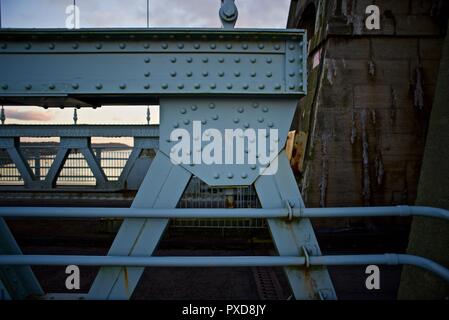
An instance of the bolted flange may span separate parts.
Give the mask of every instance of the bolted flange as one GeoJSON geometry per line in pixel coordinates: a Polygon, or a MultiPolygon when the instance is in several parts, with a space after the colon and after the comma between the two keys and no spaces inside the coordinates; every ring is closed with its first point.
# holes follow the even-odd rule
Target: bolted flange
{"type": "Polygon", "coordinates": [[[234,0],[222,0],[221,3],[221,7],[219,11],[219,15],[224,29],[231,29],[235,26],[238,16],[238,11],[236,6],[234,0]]]}

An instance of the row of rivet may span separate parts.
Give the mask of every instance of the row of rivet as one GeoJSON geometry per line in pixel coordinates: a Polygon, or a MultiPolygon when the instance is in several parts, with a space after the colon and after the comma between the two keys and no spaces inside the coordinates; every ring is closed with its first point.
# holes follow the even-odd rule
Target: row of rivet
{"type": "MultiPolygon", "coordinates": [[[[170,47],[168,43],[164,43],[159,46],[166,51],[170,47]]],[[[100,50],[104,47],[102,43],[98,43],[94,45],[96,49],[100,50]]],[[[121,43],[117,46],[122,50],[126,49],[127,45],[126,43],[121,43]]],[[[47,46],[50,50],[54,50],[57,46],[53,43],[51,43],[47,46]]],[[[212,43],[208,45],[210,49],[214,50],[217,48],[217,44],[212,43]]],[[[24,45],[24,48],[28,50],[32,48],[32,43],[28,43],[24,45]]],[[[281,49],[281,45],[277,44],[273,44],[273,48],[277,51],[281,49]]],[[[256,46],[261,50],[265,49],[265,44],[260,43],[256,46]]],[[[176,45],[178,49],[184,49],[185,47],[183,43],[179,43],[176,45]]],[[[249,44],[243,43],[245,44],[241,44],[241,48],[245,50],[249,48],[249,44]]],[[[193,48],[198,50],[202,46],[198,43],[193,44],[193,48]]],[[[72,48],[76,50],[80,47],[79,43],[72,44],[72,48]]],[[[297,45],[291,44],[287,47],[291,50],[295,50],[297,45]]],[[[149,49],[151,44],[146,43],[142,45],[144,49],[149,49]]],[[[229,43],[224,46],[229,50],[233,48],[232,44],[229,43]]],[[[5,49],[8,47],[6,43],[1,43],[0,48],[5,49]]],[[[300,49],[302,46],[302,42],[298,44],[300,49]]]]}
{"type": "MultiPolygon", "coordinates": [[[[242,75],[241,72],[237,71],[233,73],[234,77],[238,78],[242,75]]],[[[174,78],[178,76],[178,74],[176,71],[172,71],[171,73],[170,71],[170,76],[174,78]]],[[[195,74],[191,71],[189,71],[185,73],[185,75],[190,78],[195,74]]],[[[204,77],[207,77],[211,74],[207,71],[204,71],[200,74],[204,77]]],[[[217,73],[217,76],[221,78],[225,76],[225,72],[221,71],[217,73]]],[[[268,72],[264,75],[268,78],[272,78],[273,74],[272,72],[268,72]]],[[[258,75],[257,74],[256,72],[253,72],[249,73],[250,77],[254,78],[258,75]]],[[[143,76],[147,78],[151,76],[151,72],[145,72],[143,76]]],[[[297,74],[293,71],[289,73],[289,77],[293,77],[297,74]]],[[[303,71],[301,71],[297,73],[301,76],[302,72],[303,71]]]]}
{"type": "MultiPolygon", "coordinates": [[[[161,84],[161,89],[166,90],[170,87],[168,83],[161,84]]],[[[49,84],[47,88],[54,91],[57,87],[53,84],[49,84]]],[[[201,89],[201,84],[196,83],[192,86],[197,90],[201,89]]],[[[260,90],[264,90],[266,88],[265,84],[261,84],[256,87],[260,90]]],[[[98,84],[94,86],[98,90],[103,90],[103,84],[98,84]]],[[[119,87],[121,90],[125,90],[127,88],[127,84],[120,84],[119,87]]],[[[282,88],[281,84],[276,84],[273,88],[276,90],[280,90],[282,88]]],[[[229,91],[235,87],[230,83],[225,86],[229,91]]],[[[28,84],[24,86],[26,90],[32,90],[32,84],[28,84]]],[[[241,88],[247,90],[250,88],[249,84],[243,84],[241,88]]],[[[0,86],[4,90],[8,90],[9,87],[6,83],[0,86]]],[[[185,88],[184,84],[177,84],[177,88],[181,90],[185,88]]],[[[72,88],[76,90],[79,89],[79,84],[72,84],[72,88]]],[[[209,87],[211,89],[216,89],[218,85],[214,84],[210,84],[209,87]]],[[[142,87],[147,90],[152,86],[150,84],[146,84],[142,87]]],[[[292,84],[287,88],[290,90],[296,89],[296,86],[292,84]]],[[[300,87],[303,85],[301,84],[298,86],[300,87]]]]}
{"type": "MultiPolygon", "coordinates": [[[[269,57],[265,59],[266,64],[271,64],[274,60],[270,57],[269,57]]],[[[248,60],[253,64],[257,63],[257,58],[252,57],[248,60]]],[[[208,63],[210,61],[208,57],[204,57],[200,60],[204,63],[208,63]]],[[[236,63],[240,63],[242,61],[241,58],[237,57],[232,60],[236,63]]],[[[176,57],[173,57],[169,59],[171,63],[175,63],[178,61],[176,57]]],[[[225,58],[221,57],[216,60],[220,63],[224,63],[225,62],[225,58]]],[[[152,58],[148,57],[147,56],[144,60],[145,63],[150,63],[152,58]]],[[[191,63],[193,62],[193,58],[191,57],[187,57],[186,60],[187,63],[191,63]]],[[[289,63],[293,63],[297,60],[293,57],[288,59],[289,63]]],[[[302,58],[298,60],[302,61],[302,58]]]]}

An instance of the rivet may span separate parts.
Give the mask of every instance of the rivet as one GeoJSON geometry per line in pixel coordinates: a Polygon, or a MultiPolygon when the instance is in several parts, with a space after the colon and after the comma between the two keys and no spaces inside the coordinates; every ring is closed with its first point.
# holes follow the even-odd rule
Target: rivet
{"type": "Polygon", "coordinates": [[[150,84],[145,84],[144,87],[144,89],[148,90],[150,88],[150,84]]]}
{"type": "Polygon", "coordinates": [[[247,174],[246,173],[242,173],[241,176],[242,179],[246,179],[247,178],[247,174]]]}
{"type": "Polygon", "coordinates": [[[240,63],[241,59],[240,58],[236,58],[234,59],[235,63],[240,63]]]}
{"type": "Polygon", "coordinates": [[[295,62],[295,59],[294,58],[290,58],[289,61],[291,63],[295,62]]]}
{"type": "Polygon", "coordinates": [[[234,73],[235,77],[240,77],[240,72],[236,72],[234,73]]]}
{"type": "Polygon", "coordinates": [[[150,47],[149,43],[146,43],[142,46],[146,49],[148,49],[150,47]]]}
{"type": "Polygon", "coordinates": [[[3,90],[7,90],[8,89],[8,85],[7,84],[3,84],[2,87],[3,90]]]}
{"type": "Polygon", "coordinates": [[[272,72],[267,72],[266,75],[268,78],[272,77],[272,72]]]}
{"type": "Polygon", "coordinates": [[[210,44],[210,48],[212,49],[215,49],[216,47],[216,45],[214,44],[210,44]]]}
{"type": "Polygon", "coordinates": [[[198,105],[192,105],[191,108],[191,110],[196,111],[198,107],[196,106],[198,105]]]}
{"type": "Polygon", "coordinates": [[[186,108],[181,108],[180,111],[181,114],[185,114],[187,112],[186,108]]]}
{"type": "Polygon", "coordinates": [[[217,173],[215,173],[213,177],[215,179],[219,179],[220,175],[217,173]]]}
{"type": "Polygon", "coordinates": [[[232,48],[232,44],[227,44],[226,47],[227,49],[231,49],[232,48]]]}
{"type": "Polygon", "coordinates": [[[245,50],[248,49],[248,45],[246,44],[242,44],[242,48],[245,50]]]}
{"type": "Polygon", "coordinates": [[[189,57],[186,59],[187,63],[192,63],[193,59],[190,57],[189,57]]]}
{"type": "Polygon", "coordinates": [[[233,177],[233,174],[232,173],[228,173],[227,177],[230,179],[234,178],[233,177]]]}
{"type": "Polygon", "coordinates": [[[269,121],[268,123],[268,127],[270,127],[270,128],[274,126],[273,122],[269,121]]]}
{"type": "Polygon", "coordinates": [[[209,106],[210,109],[214,109],[216,106],[214,103],[210,103],[209,106]]]}
{"type": "Polygon", "coordinates": [[[187,119],[182,122],[186,125],[188,125],[190,122],[190,120],[187,119]]]}
{"type": "Polygon", "coordinates": [[[249,128],[249,123],[245,122],[243,126],[245,127],[243,128],[249,128]]]}
{"type": "Polygon", "coordinates": [[[4,42],[1,46],[2,49],[6,49],[7,48],[7,44],[5,43],[4,42]]]}
{"type": "Polygon", "coordinates": [[[209,61],[207,57],[205,58],[203,58],[202,61],[203,63],[207,63],[209,61]]]}
{"type": "Polygon", "coordinates": [[[200,47],[200,45],[196,43],[195,45],[194,43],[194,48],[197,49],[201,48],[200,47]]]}
{"type": "Polygon", "coordinates": [[[180,49],[183,49],[184,48],[184,44],[180,43],[176,46],[180,49]]]}
{"type": "Polygon", "coordinates": [[[244,109],[241,107],[240,107],[237,109],[238,113],[243,113],[244,109]]]}
{"type": "Polygon", "coordinates": [[[262,110],[264,113],[268,112],[269,108],[268,110],[268,107],[263,107],[262,110]]]}
{"type": "Polygon", "coordinates": [[[269,65],[270,64],[272,63],[272,59],[271,58],[267,58],[266,61],[269,65]]]}
{"type": "Polygon", "coordinates": [[[224,71],[223,73],[222,71],[218,73],[219,77],[223,77],[224,75],[224,71]]]}
{"type": "Polygon", "coordinates": [[[230,84],[227,84],[226,88],[227,86],[227,90],[228,88],[229,90],[233,88],[232,84],[228,83],[230,84]]]}
{"type": "Polygon", "coordinates": [[[257,59],[256,58],[252,58],[251,57],[250,62],[254,64],[255,62],[256,64],[257,59]]]}
{"type": "Polygon", "coordinates": [[[177,73],[176,72],[172,72],[170,73],[171,77],[176,77],[177,73]]]}
{"type": "Polygon", "coordinates": [[[53,50],[55,47],[55,45],[53,43],[49,45],[49,49],[53,50]]]}
{"type": "Polygon", "coordinates": [[[241,87],[245,90],[247,90],[249,87],[249,85],[247,84],[245,84],[241,87]]]}
{"type": "Polygon", "coordinates": [[[259,107],[259,103],[255,102],[252,104],[253,108],[258,108],[259,107]]]}
{"type": "Polygon", "coordinates": [[[212,84],[210,84],[210,88],[212,89],[216,89],[216,84],[214,83],[212,84]]]}
{"type": "Polygon", "coordinates": [[[279,50],[280,49],[280,45],[279,44],[275,44],[274,47],[275,50],[279,50]]]}
{"type": "Polygon", "coordinates": [[[126,84],[122,84],[120,85],[120,89],[122,89],[122,90],[126,89],[127,85],[126,87],[126,84]]]}
{"type": "Polygon", "coordinates": [[[204,119],[200,122],[204,125],[207,124],[207,120],[204,119]]]}
{"type": "Polygon", "coordinates": [[[122,43],[118,46],[122,49],[125,49],[126,48],[126,44],[124,43],[122,43]]]}
{"type": "Polygon", "coordinates": [[[250,166],[251,170],[254,170],[258,167],[254,164],[253,164],[250,166]]]}
{"type": "Polygon", "coordinates": [[[173,63],[176,63],[177,59],[174,57],[172,57],[170,61],[173,63]]]}
{"type": "Polygon", "coordinates": [[[294,86],[293,84],[289,86],[290,91],[291,90],[294,90],[295,88],[295,84],[294,86]]]}
{"type": "Polygon", "coordinates": [[[102,44],[98,43],[97,45],[96,43],[96,48],[98,49],[102,49],[102,44]]]}
{"type": "Polygon", "coordinates": [[[78,49],[79,48],[79,44],[77,43],[76,43],[72,45],[73,50],[74,49],[78,49]]]}
{"type": "Polygon", "coordinates": [[[190,77],[194,74],[190,71],[186,73],[187,77],[190,77]]]}
{"type": "Polygon", "coordinates": [[[179,123],[177,122],[176,121],[173,125],[174,128],[178,128],[179,127],[179,123]]]}
{"type": "Polygon", "coordinates": [[[290,50],[294,50],[295,48],[294,44],[290,44],[289,47],[290,50]]]}
{"type": "Polygon", "coordinates": [[[100,90],[103,88],[102,84],[97,84],[96,87],[99,91],[100,90]]]}
{"type": "Polygon", "coordinates": [[[183,89],[184,87],[184,85],[183,84],[179,84],[177,87],[179,88],[177,89],[183,89]]]}
{"type": "Polygon", "coordinates": [[[72,84],[72,88],[76,90],[77,89],[79,88],[79,84],[75,83],[76,84],[72,84]]]}
{"type": "Polygon", "coordinates": [[[219,63],[222,63],[226,60],[224,58],[220,58],[218,59],[219,63]]]}
{"type": "Polygon", "coordinates": [[[213,121],[214,120],[218,120],[219,116],[217,115],[213,115],[215,116],[212,116],[213,121]]]}
{"type": "Polygon", "coordinates": [[[198,83],[197,82],[194,86],[195,89],[200,89],[201,85],[198,83]]]}
{"type": "Polygon", "coordinates": [[[281,89],[281,85],[280,84],[276,84],[275,89],[276,90],[280,90],[281,89]]]}
{"type": "Polygon", "coordinates": [[[148,57],[144,59],[145,64],[146,63],[150,63],[151,59],[148,57]]]}
{"type": "Polygon", "coordinates": [[[164,49],[164,50],[168,48],[168,44],[164,43],[161,45],[162,49],[164,49]]]}
{"type": "Polygon", "coordinates": [[[25,86],[26,90],[31,90],[32,89],[32,85],[30,84],[28,84],[25,86]]]}
{"type": "Polygon", "coordinates": [[[259,87],[260,90],[262,90],[266,87],[265,86],[264,84],[260,84],[259,87]]]}
{"type": "Polygon", "coordinates": [[[50,91],[51,90],[55,89],[55,85],[54,84],[50,84],[49,87],[50,91]]]}
{"type": "Polygon", "coordinates": [[[264,122],[264,118],[262,117],[260,117],[257,119],[259,123],[260,123],[264,122]]]}
{"type": "Polygon", "coordinates": [[[208,75],[208,72],[204,72],[201,74],[205,77],[209,76],[208,75]]]}
{"type": "Polygon", "coordinates": [[[168,84],[167,83],[163,83],[165,84],[162,84],[161,88],[162,86],[162,89],[167,89],[168,88],[168,84]]]}
{"type": "Polygon", "coordinates": [[[295,75],[295,73],[294,72],[290,72],[289,75],[290,77],[294,77],[295,75]]]}
{"type": "Polygon", "coordinates": [[[256,77],[256,72],[253,72],[249,75],[252,77],[256,77]]]}
{"type": "Polygon", "coordinates": [[[233,121],[235,123],[239,123],[239,119],[238,118],[234,118],[233,121]]]}
{"type": "Polygon", "coordinates": [[[261,43],[258,45],[259,49],[264,49],[264,44],[261,43]]]}
{"type": "Polygon", "coordinates": [[[150,72],[147,72],[143,75],[146,77],[150,77],[151,72],[150,74],[150,72]]]}

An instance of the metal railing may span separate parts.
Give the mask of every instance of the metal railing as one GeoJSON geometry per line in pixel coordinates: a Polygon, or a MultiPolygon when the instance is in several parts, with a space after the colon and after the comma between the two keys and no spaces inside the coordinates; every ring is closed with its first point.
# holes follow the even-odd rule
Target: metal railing
{"type": "MultiPolygon", "coordinates": [[[[266,256],[186,257],[110,256],[47,255],[28,255],[14,254],[0,255],[0,266],[68,265],[70,264],[92,266],[165,267],[195,267],[280,266],[300,266],[306,268],[314,266],[345,265],[367,265],[371,264],[382,265],[413,265],[427,270],[439,276],[449,283],[449,269],[429,259],[418,256],[403,254],[345,255],[324,255],[314,254],[314,250],[302,246],[302,255],[294,256],[266,256]]],[[[73,218],[101,218],[105,217],[126,218],[240,218],[244,217],[257,218],[275,218],[291,220],[301,218],[325,218],[372,216],[376,217],[385,216],[420,216],[431,217],[449,220],[449,211],[444,209],[425,207],[398,206],[394,207],[331,208],[292,208],[287,201],[285,208],[267,209],[258,208],[236,209],[203,209],[181,208],[168,209],[142,208],[102,208],[14,207],[0,207],[0,217],[41,217],[54,218],[58,217],[73,218]]]]}
{"type": "MultiPolygon", "coordinates": [[[[57,185],[95,185],[96,180],[83,155],[75,149],[69,155],[57,180],[57,185]]],[[[97,147],[94,145],[93,150],[109,181],[117,181],[132,151],[132,147],[97,147]]],[[[25,145],[21,146],[21,150],[36,178],[43,181],[48,173],[55,158],[58,150],[57,146],[50,145],[32,146],[25,145]]],[[[0,183],[6,185],[23,185],[24,181],[19,171],[8,155],[4,150],[0,150],[0,183]]]]}

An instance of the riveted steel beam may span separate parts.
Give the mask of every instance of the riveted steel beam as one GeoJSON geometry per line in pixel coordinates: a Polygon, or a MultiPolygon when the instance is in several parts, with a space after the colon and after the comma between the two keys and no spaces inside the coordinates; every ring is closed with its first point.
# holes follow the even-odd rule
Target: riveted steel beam
{"type": "Polygon", "coordinates": [[[28,31],[0,29],[0,103],[17,105],[30,104],[48,107],[75,106],[79,107],[109,104],[146,104],[158,101],[160,96],[201,95],[228,95],[287,96],[297,97],[305,94],[307,86],[306,79],[305,32],[300,30],[275,30],[239,29],[239,31],[218,29],[142,30],[92,30],[74,31],[60,30],[28,31]]]}

